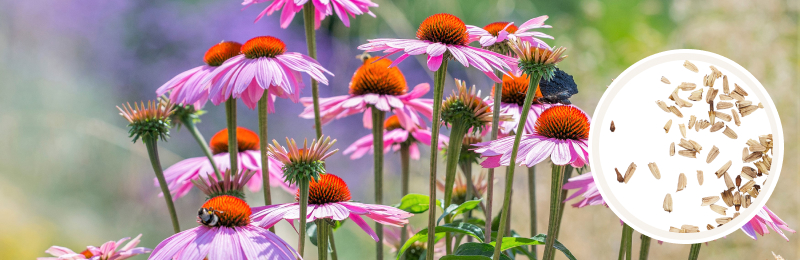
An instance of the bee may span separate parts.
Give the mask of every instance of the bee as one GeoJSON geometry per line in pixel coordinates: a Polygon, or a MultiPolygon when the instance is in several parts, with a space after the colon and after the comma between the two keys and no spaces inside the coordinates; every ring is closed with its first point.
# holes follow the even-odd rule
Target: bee
{"type": "Polygon", "coordinates": [[[198,212],[198,216],[200,223],[206,226],[211,227],[215,227],[219,225],[219,216],[216,214],[220,213],[219,214],[223,213],[222,211],[218,211],[213,209],[213,208],[208,209],[204,208],[200,208],[198,212]]]}

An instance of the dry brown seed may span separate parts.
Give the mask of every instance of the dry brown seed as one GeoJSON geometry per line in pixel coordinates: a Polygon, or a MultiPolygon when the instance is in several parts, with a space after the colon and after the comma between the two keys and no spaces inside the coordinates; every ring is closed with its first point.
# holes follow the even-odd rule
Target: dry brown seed
{"type": "Polygon", "coordinates": [[[746,193],[748,193],[748,194],[754,198],[758,198],[757,197],[759,194],[760,193],[758,189],[752,189],[746,193]]]}
{"type": "Polygon", "coordinates": [[[685,124],[679,124],[679,129],[683,138],[686,138],[686,128],[685,124]]]}
{"type": "Polygon", "coordinates": [[[738,101],[743,101],[745,100],[743,96],[740,94],[734,91],[729,94],[730,97],[738,101]]]}
{"type": "Polygon", "coordinates": [[[673,141],[670,146],[670,156],[674,156],[675,152],[675,144],[673,141]]]}
{"type": "Polygon", "coordinates": [[[736,104],[737,107],[744,107],[752,105],[752,101],[744,100],[746,101],[737,101],[736,104]]]}
{"type": "Polygon", "coordinates": [[[673,101],[677,100],[674,98],[677,97],[678,93],[680,89],[681,88],[676,87],[670,94],[668,97],[668,99],[673,101]]]}
{"type": "Polygon", "coordinates": [[[680,118],[683,118],[683,115],[678,108],[674,106],[670,106],[669,109],[671,112],[680,118]]]}
{"type": "Polygon", "coordinates": [[[696,158],[696,153],[698,152],[687,150],[682,150],[678,152],[679,155],[690,158],[696,158]]]}
{"type": "Polygon", "coordinates": [[[696,116],[692,115],[691,115],[689,120],[688,127],[690,129],[694,128],[694,126],[696,122],[696,116]]]}
{"type": "Polygon", "coordinates": [[[711,230],[715,228],[710,224],[707,224],[707,230],[711,230]]]}
{"type": "Polygon", "coordinates": [[[734,104],[730,102],[718,102],[716,105],[716,109],[728,109],[734,107],[734,104]]]}
{"type": "Polygon", "coordinates": [[[712,66],[710,66],[710,68],[712,71],[712,72],[711,76],[716,79],[717,78],[719,78],[723,76],[722,72],[717,69],[716,67],[712,66]]]}
{"type": "Polygon", "coordinates": [[[735,187],[733,181],[727,172],[724,172],[723,175],[724,180],[726,185],[728,189],[731,189],[735,187]]]}
{"type": "Polygon", "coordinates": [[[694,101],[699,101],[702,99],[702,95],[703,91],[702,89],[698,89],[698,90],[691,92],[690,96],[688,98],[689,100],[694,101]]]}
{"type": "Polygon", "coordinates": [[[733,195],[733,203],[736,211],[738,211],[740,210],[741,202],[741,195],[739,192],[735,192],[733,195]]]}
{"type": "Polygon", "coordinates": [[[728,94],[730,93],[729,85],[727,76],[725,74],[723,77],[723,93],[728,94]]]}
{"type": "Polygon", "coordinates": [[[672,112],[670,110],[664,101],[658,100],[657,99],[656,103],[659,107],[660,108],[666,112],[668,113],[672,112]]]}
{"type": "Polygon", "coordinates": [[[728,162],[723,165],[720,169],[715,172],[715,173],[718,178],[722,177],[723,173],[727,172],[727,171],[730,167],[732,165],[732,161],[729,160],[728,162]]]}
{"type": "Polygon", "coordinates": [[[723,122],[722,121],[718,121],[720,122],[716,122],[711,128],[710,131],[713,132],[719,131],[721,129],[725,126],[723,122]]]}
{"type": "Polygon", "coordinates": [[[672,119],[671,119],[665,124],[664,129],[666,133],[668,133],[671,127],[672,123],[672,119]]]}
{"type": "Polygon", "coordinates": [[[681,229],[673,227],[670,227],[669,232],[680,233],[681,233],[681,229]]]}
{"type": "Polygon", "coordinates": [[[732,118],[731,115],[728,114],[720,111],[715,111],[715,117],[727,122],[730,122],[732,118]]]}
{"type": "Polygon", "coordinates": [[[718,155],[719,154],[719,150],[716,146],[712,146],[712,147],[707,156],[707,163],[711,163],[718,155]]]}
{"type": "Polygon", "coordinates": [[[746,179],[751,180],[755,179],[757,176],[756,170],[754,168],[747,166],[743,166],[742,169],[741,176],[742,176],[746,179]]]}
{"type": "Polygon", "coordinates": [[[704,86],[713,87],[715,80],[716,79],[709,75],[705,75],[703,79],[703,82],[704,86]]]}
{"type": "Polygon", "coordinates": [[[755,181],[754,180],[750,180],[742,186],[740,187],[740,191],[747,192],[751,189],[753,189],[755,185],[755,181]]]}
{"type": "Polygon", "coordinates": [[[741,185],[742,180],[741,175],[737,175],[736,179],[735,177],[736,187],[740,187],[741,185]]]}
{"type": "Polygon", "coordinates": [[[686,188],[687,183],[687,179],[684,173],[680,173],[678,182],[677,191],[680,191],[686,188]]]}
{"type": "Polygon", "coordinates": [[[688,140],[684,139],[681,139],[678,145],[683,148],[692,151],[696,151],[693,144],[688,140]]]}
{"type": "Polygon", "coordinates": [[[761,158],[762,154],[761,152],[752,152],[754,153],[750,153],[747,157],[746,156],[743,160],[744,163],[748,163],[753,162],[761,158]]]}
{"type": "Polygon", "coordinates": [[[743,96],[748,96],[748,93],[737,84],[734,84],[735,87],[733,91],[734,92],[743,96]]]}
{"type": "Polygon", "coordinates": [[[716,114],[715,116],[715,111],[711,110],[708,112],[709,118],[711,125],[713,125],[717,122],[715,122],[716,114]]]}
{"type": "Polygon", "coordinates": [[[688,91],[693,90],[696,88],[696,84],[687,82],[683,82],[677,87],[684,91],[688,91]]]}
{"type": "Polygon", "coordinates": [[[673,92],[671,96],[671,99],[675,101],[676,105],[677,105],[680,107],[692,107],[693,105],[693,104],[679,97],[677,92],[673,92]]]}
{"type": "Polygon", "coordinates": [[[720,100],[725,101],[729,100],[733,100],[733,98],[728,94],[720,94],[719,96],[720,100]]]}
{"type": "Polygon", "coordinates": [[[698,169],[697,174],[698,184],[701,185],[703,184],[703,172],[699,170],[698,169]]]}
{"type": "Polygon", "coordinates": [[[652,162],[648,164],[648,166],[651,172],[656,179],[660,179],[661,177],[660,171],[659,170],[655,162],[652,162]]]}
{"type": "Polygon", "coordinates": [[[718,92],[718,90],[712,87],[707,90],[706,97],[706,102],[709,103],[713,102],[714,98],[715,99],[718,92]]]}
{"type": "Polygon", "coordinates": [[[710,206],[711,210],[721,215],[726,215],[726,212],[727,208],[725,207],[714,204],[712,204],[708,206],[710,206]]]}
{"type": "Polygon", "coordinates": [[[673,209],[673,203],[671,195],[668,193],[667,193],[664,200],[663,205],[664,210],[671,213],[673,209]]]}
{"type": "Polygon", "coordinates": [[[745,199],[743,200],[742,205],[743,207],[748,208],[751,204],[751,196],[749,195],[745,195],[745,199]]]}
{"type": "Polygon", "coordinates": [[[721,193],[721,198],[726,205],[730,207],[731,206],[733,206],[733,196],[731,190],[726,190],[721,193]]]}
{"type": "Polygon", "coordinates": [[[751,106],[739,107],[739,111],[742,116],[743,117],[744,117],[754,112],[757,108],[756,106],[750,105],[751,106]]]}
{"type": "Polygon", "coordinates": [[[725,224],[731,221],[733,219],[730,217],[720,217],[722,218],[718,218],[714,221],[716,221],[716,223],[721,224],[725,224]]]}
{"type": "Polygon", "coordinates": [[[698,120],[696,124],[696,131],[702,130],[709,127],[711,125],[709,121],[705,120],[698,120]]]}
{"type": "Polygon", "coordinates": [[[612,119],[610,127],[611,132],[614,132],[616,128],[615,127],[614,121],[612,119]]]}
{"type": "Polygon", "coordinates": [[[617,168],[615,168],[616,173],[617,177],[617,181],[620,183],[623,183],[624,179],[623,177],[617,168]]]}
{"type": "Polygon", "coordinates": [[[719,196],[710,196],[708,197],[703,197],[702,199],[701,206],[708,206],[713,204],[718,201],[720,200],[719,196]]]}
{"type": "Polygon", "coordinates": [[[737,126],[741,126],[741,123],[739,113],[735,109],[731,109],[731,111],[734,121],[737,126]]]}
{"type": "Polygon", "coordinates": [[[732,129],[727,126],[726,126],[724,131],[723,132],[726,136],[732,139],[737,139],[738,137],[738,136],[732,129]]]}
{"type": "Polygon", "coordinates": [[[766,147],[761,144],[760,142],[753,139],[749,139],[746,143],[749,147],[750,151],[759,152],[764,152],[766,151],[766,147]]]}
{"type": "Polygon", "coordinates": [[[693,72],[698,73],[699,71],[699,69],[692,63],[687,60],[686,60],[683,65],[684,67],[693,72]]]}
{"type": "Polygon", "coordinates": [[[666,77],[662,76],[661,81],[662,82],[666,84],[670,84],[670,82],[666,77]]]}
{"type": "Polygon", "coordinates": [[[629,166],[624,176],[624,183],[628,183],[635,171],[637,166],[632,162],[629,166]]]}
{"type": "Polygon", "coordinates": [[[742,159],[743,161],[747,159],[749,154],[750,154],[748,149],[747,147],[743,148],[742,157],[742,159]]]}

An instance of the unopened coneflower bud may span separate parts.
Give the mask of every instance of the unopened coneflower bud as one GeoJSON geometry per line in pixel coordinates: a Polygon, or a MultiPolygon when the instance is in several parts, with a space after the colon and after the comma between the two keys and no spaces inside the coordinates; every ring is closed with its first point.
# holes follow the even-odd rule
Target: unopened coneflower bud
{"type": "Polygon", "coordinates": [[[321,136],[320,139],[313,140],[309,146],[306,138],[301,149],[293,139],[286,138],[287,147],[283,147],[275,140],[267,147],[270,156],[284,164],[283,168],[285,181],[290,184],[319,179],[320,174],[326,173],[323,161],[338,151],[338,149],[330,151],[336,140],[329,137],[321,136]]]}
{"type": "Polygon", "coordinates": [[[196,179],[191,180],[192,183],[205,194],[208,195],[207,200],[218,196],[227,195],[237,197],[241,199],[245,198],[244,189],[248,182],[257,171],[245,170],[238,174],[234,174],[228,169],[223,175],[222,180],[217,180],[210,177],[206,177],[200,176],[196,179]]]}
{"type": "MultiPolygon", "coordinates": [[[[484,129],[486,125],[492,121],[493,115],[491,108],[480,96],[480,92],[476,90],[475,86],[468,89],[465,82],[460,80],[456,79],[457,88],[448,98],[443,101],[441,113],[443,122],[455,127],[457,125],[466,129],[472,128],[474,132],[480,132],[484,129]]],[[[510,116],[501,116],[500,120],[509,120],[510,116]]]]}
{"type": "Polygon", "coordinates": [[[566,51],[565,47],[550,48],[545,46],[538,45],[534,46],[529,42],[516,39],[509,41],[509,45],[512,51],[516,54],[519,59],[519,68],[528,75],[542,75],[543,79],[548,79],[552,78],[555,72],[555,65],[567,57],[568,56],[562,54],[566,51]]]}
{"type": "Polygon", "coordinates": [[[174,109],[174,104],[167,102],[163,103],[158,101],[148,101],[146,105],[144,102],[136,103],[132,106],[128,103],[117,107],[121,116],[125,118],[129,123],[129,137],[132,137],[134,143],[140,138],[146,139],[151,138],[165,140],[169,135],[169,130],[171,121],[169,117],[174,109]]]}

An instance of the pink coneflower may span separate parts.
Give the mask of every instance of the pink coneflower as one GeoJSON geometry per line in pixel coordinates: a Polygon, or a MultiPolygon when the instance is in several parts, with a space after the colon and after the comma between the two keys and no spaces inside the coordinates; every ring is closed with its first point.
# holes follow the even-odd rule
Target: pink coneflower
{"type": "MultiPolygon", "coordinates": [[[[370,57],[365,55],[363,65],[358,68],[354,74],[349,87],[349,95],[346,95],[320,99],[320,114],[322,123],[326,124],[333,120],[360,113],[364,113],[364,124],[371,128],[371,106],[386,112],[394,111],[398,112],[402,111],[406,118],[419,125],[424,126],[424,121],[420,118],[420,114],[430,119],[432,115],[432,100],[420,98],[430,90],[428,83],[423,83],[416,86],[409,93],[405,77],[399,69],[395,67],[390,68],[391,60],[378,57],[370,57]]],[[[311,98],[302,98],[301,102],[306,107],[300,117],[310,119],[314,118],[314,109],[311,98]]]]}
{"type": "Polygon", "coordinates": [[[377,7],[379,6],[369,0],[244,0],[242,4],[246,6],[259,3],[274,1],[257,16],[255,23],[265,15],[270,15],[276,11],[283,9],[280,19],[281,28],[287,28],[295,15],[302,10],[303,6],[309,1],[312,1],[315,8],[315,28],[318,29],[321,21],[326,17],[332,15],[334,11],[346,27],[350,25],[348,16],[355,18],[356,15],[368,14],[374,17],[376,16],[368,9],[371,7],[377,7]]]}
{"type": "Polygon", "coordinates": [[[200,109],[208,100],[210,84],[205,81],[205,77],[209,75],[212,71],[229,59],[240,54],[241,44],[237,42],[229,41],[224,41],[211,47],[206,53],[203,59],[207,65],[199,66],[181,73],[171,79],[156,90],[156,95],[161,96],[170,91],[169,98],[172,102],[186,105],[193,104],[196,109],[200,109]]]}
{"type": "MultiPolygon", "coordinates": [[[[309,189],[307,221],[309,222],[319,219],[341,220],[350,219],[360,227],[376,241],[378,241],[378,237],[361,216],[365,216],[379,223],[398,227],[408,223],[408,218],[414,215],[390,206],[367,204],[350,201],[351,197],[349,189],[345,182],[337,176],[332,174],[322,174],[317,181],[311,179],[309,189]]],[[[272,227],[281,220],[286,220],[291,223],[300,218],[300,203],[287,203],[253,208],[255,212],[251,217],[260,226],[266,228],[272,227]]],[[[296,199],[300,200],[298,192],[296,199]]]]}
{"type": "Polygon", "coordinates": [[[595,205],[600,205],[607,206],[595,184],[592,171],[571,178],[561,187],[565,190],[579,189],[570,196],[563,201],[565,202],[582,195],[583,199],[571,206],[578,208],[595,205]]]}
{"type": "MultiPolygon", "coordinates": [[[[334,75],[321,66],[317,61],[310,57],[296,52],[286,52],[286,44],[279,39],[271,36],[259,36],[249,40],[242,45],[240,54],[229,59],[212,71],[201,84],[212,83],[209,94],[212,101],[216,106],[230,98],[242,98],[243,102],[251,109],[255,108],[264,91],[268,91],[272,95],[284,98],[288,98],[295,102],[299,100],[300,91],[304,88],[300,72],[307,73],[312,78],[324,84],[329,84],[324,74],[334,75]]],[[[273,101],[271,97],[268,101],[268,110],[270,114],[274,112],[273,101]]]]}
{"type": "MultiPolygon", "coordinates": [[[[396,151],[400,149],[400,145],[405,142],[409,142],[409,149],[410,159],[419,160],[420,154],[418,143],[430,146],[431,133],[429,129],[411,125],[403,126],[397,115],[392,115],[385,120],[384,125],[384,152],[388,152],[392,150],[396,151]]],[[[368,152],[373,152],[373,135],[369,134],[357,140],[344,151],[344,155],[351,154],[350,159],[357,159],[362,157],[368,152]]],[[[446,147],[448,140],[448,136],[439,135],[439,149],[446,147]]]]}
{"type": "MultiPolygon", "coordinates": [[[[549,157],[555,165],[561,165],[569,164],[575,167],[581,167],[588,162],[588,146],[587,141],[590,124],[589,117],[577,107],[569,105],[556,105],[545,110],[539,117],[534,126],[534,134],[524,134],[519,145],[519,152],[516,159],[520,166],[525,165],[530,168],[549,157]]],[[[479,148],[475,150],[483,156],[488,158],[480,164],[486,168],[493,168],[509,164],[514,140],[514,135],[489,142],[478,144],[479,148]]]]}
{"type": "Polygon", "coordinates": [[[503,49],[500,53],[507,54],[510,50],[508,49],[506,40],[514,40],[519,39],[523,41],[530,42],[531,44],[549,48],[548,44],[537,38],[546,38],[553,39],[552,36],[540,32],[528,30],[543,28],[553,28],[549,25],[543,23],[549,18],[546,14],[529,20],[518,27],[512,22],[497,22],[489,24],[482,28],[474,26],[467,26],[472,41],[478,40],[482,46],[491,49],[503,49]]]}
{"type": "Polygon", "coordinates": [[[772,228],[777,233],[781,235],[784,239],[789,240],[781,229],[790,232],[795,233],[795,231],[789,228],[787,224],[771,211],[768,207],[764,206],[757,214],[756,216],[743,226],[740,228],[743,232],[756,241],[757,239],[756,233],[762,236],[766,234],[770,233],[769,228],[772,228]]]}
{"type": "MultiPolygon", "coordinates": [[[[196,157],[183,160],[171,166],[164,171],[165,179],[169,185],[169,189],[175,200],[187,194],[192,187],[191,181],[203,177],[216,179],[213,168],[207,157],[196,157]]],[[[237,127],[238,159],[239,165],[238,169],[243,170],[248,170],[256,172],[254,176],[247,183],[248,188],[253,192],[260,191],[262,184],[261,158],[259,147],[259,138],[256,133],[243,127],[237,127]]],[[[220,170],[224,172],[230,168],[228,147],[228,129],[223,129],[213,136],[209,144],[214,155],[214,160],[220,170]]],[[[289,192],[296,192],[296,187],[288,184],[283,181],[282,163],[270,157],[269,165],[270,169],[268,174],[270,179],[270,184],[274,187],[278,186],[289,192]]]]}
{"type": "MultiPolygon", "coordinates": [[[[516,130],[519,123],[523,107],[524,100],[526,95],[529,83],[528,75],[520,73],[513,75],[503,75],[501,103],[500,108],[500,114],[511,116],[512,120],[500,121],[499,126],[500,135],[505,136],[516,130]]],[[[532,133],[534,126],[536,120],[543,111],[551,106],[551,105],[538,102],[538,99],[542,97],[541,89],[537,88],[536,94],[530,112],[526,121],[525,130],[526,133],[532,133]]],[[[492,98],[488,98],[486,101],[489,106],[493,106],[494,102],[494,91],[492,91],[492,98]]]]}
{"type": "Polygon", "coordinates": [[[494,73],[494,69],[501,71],[508,71],[516,64],[516,59],[490,51],[468,46],[470,35],[464,22],[456,16],[444,13],[439,13],[426,18],[421,24],[416,35],[416,39],[373,39],[357,48],[370,52],[383,51],[388,55],[404,52],[391,65],[396,65],[411,55],[427,54],[427,67],[432,71],[437,71],[445,58],[454,58],[467,67],[473,66],[497,82],[501,81],[494,73]]]}
{"type": "MultiPolygon", "coordinates": [[[[385,233],[384,244],[390,248],[391,252],[397,252],[402,248],[403,244],[401,239],[401,235],[404,230],[400,227],[385,227],[385,233]]],[[[406,259],[420,259],[427,248],[427,244],[423,241],[418,241],[409,246],[404,253],[406,259]]],[[[444,240],[439,240],[434,249],[434,253],[435,259],[439,259],[445,255],[445,245],[444,240]]],[[[406,237],[412,237],[419,231],[410,225],[406,225],[406,237]]]]}
{"type": "Polygon", "coordinates": [[[67,248],[58,246],[53,246],[44,252],[55,256],[53,257],[40,257],[36,260],[79,260],[83,259],[100,260],[121,260],[129,258],[136,255],[150,253],[152,249],[141,247],[134,247],[140,243],[141,234],[131,240],[126,245],[122,246],[124,242],[130,239],[129,237],[123,238],[118,241],[108,241],[99,247],[87,246],[87,249],[79,253],[77,253],[67,248]]]}
{"type": "Polygon", "coordinates": [[[224,195],[212,198],[205,202],[198,212],[198,222],[200,226],[178,233],[162,241],[153,251],[148,259],[161,260],[181,259],[200,260],[205,258],[212,259],[248,259],[295,260],[297,252],[279,237],[268,230],[255,225],[251,221],[251,208],[246,202],[234,196],[224,195]]]}

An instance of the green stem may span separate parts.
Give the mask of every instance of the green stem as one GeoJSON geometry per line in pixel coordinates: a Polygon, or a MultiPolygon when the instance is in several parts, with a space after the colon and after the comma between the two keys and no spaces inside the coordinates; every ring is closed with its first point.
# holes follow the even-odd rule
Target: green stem
{"type": "MultiPolygon", "coordinates": [[[[529,205],[530,223],[531,237],[538,235],[537,226],[537,219],[536,196],[536,192],[535,177],[536,171],[535,167],[528,167],[528,175],[529,197],[529,205]]],[[[537,254],[536,245],[531,245],[530,251],[533,255],[532,260],[538,259],[537,254]]]]}
{"type": "Polygon", "coordinates": [[[182,118],[181,121],[189,132],[191,133],[194,138],[200,146],[206,156],[209,160],[213,168],[217,180],[222,180],[222,177],[217,165],[213,157],[213,153],[202,135],[197,128],[194,121],[189,118],[182,118]]]}
{"type": "Polygon", "coordinates": [[[632,258],[632,236],[633,230],[629,225],[625,224],[624,227],[626,230],[626,260],[631,260],[632,258]]]}
{"type": "MultiPolygon", "coordinates": [[[[433,108],[431,134],[430,172],[429,179],[429,202],[430,208],[428,212],[428,230],[435,230],[436,222],[436,187],[437,169],[438,141],[440,125],[440,114],[445,77],[447,69],[448,60],[444,59],[440,67],[435,73],[434,79],[433,108]]],[[[428,236],[427,245],[428,250],[426,252],[426,259],[434,259],[435,236],[428,236]]]]}
{"type": "Polygon", "coordinates": [[[620,240],[620,244],[618,256],[618,260],[624,260],[624,258],[626,254],[625,248],[627,243],[626,239],[627,237],[626,235],[627,231],[626,226],[628,225],[623,224],[622,232],[621,235],[620,240]]]}
{"type": "MultiPolygon", "coordinates": [[[[374,168],[375,201],[375,204],[379,205],[383,204],[383,162],[384,158],[383,151],[384,151],[383,124],[385,112],[380,110],[376,107],[372,107],[373,138],[374,168]]],[[[376,234],[378,237],[378,241],[376,241],[376,259],[383,259],[383,225],[377,222],[375,224],[376,234]]]]}
{"type": "MultiPolygon", "coordinates": [[[[465,202],[471,200],[475,199],[476,196],[474,195],[475,191],[472,174],[472,161],[460,161],[459,166],[466,180],[465,183],[466,185],[465,202]]],[[[472,218],[472,210],[464,212],[463,220],[465,222],[472,218]]],[[[466,236],[467,242],[473,242],[472,237],[470,236],[466,236]]],[[[454,248],[458,248],[457,244],[454,248]]]]}
{"type": "MultiPolygon", "coordinates": [[[[258,110],[260,147],[260,151],[262,166],[261,165],[263,193],[265,201],[265,205],[272,205],[269,166],[269,159],[267,151],[268,141],[268,100],[269,96],[266,90],[262,95],[261,99],[258,102],[258,110]]],[[[276,228],[273,225],[269,230],[274,233],[276,228]]]]}
{"type": "MultiPolygon", "coordinates": [[[[563,189],[561,191],[561,203],[558,214],[558,217],[555,224],[556,228],[555,235],[555,239],[559,238],[561,224],[565,208],[564,205],[563,198],[567,197],[568,191],[563,189]]],[[[562,186],[567,183],[569,178],[571,178],[572,173],[574,169],[571,165],[566,165],[565,168],[562,179],[562,186]]]]}
{"type": "MultiPolygon", "coordinates": [[[[401,192],[401,197],[403,197],[409,193],[410,166],[410,143],[411,142],[407,141],[400,144],[401,166],[402,177],[401,192]]],[[[401,229],[400,239],[401,245],[405,244],[405,243],[408,238],[407,230],[408,226],[404,225],[401,229]]]]}
{"type": "MultiPolygon", "coordinates": [[[[508,224],[506,218],[510,204],[511,192],[513,184],[514,169],[516,165],[516,158],[521,138],[524,132],[525,121],[527,118],[540,80],[542,76],[537,74],[538,75],[531,75],[529,84],[524,102],[519,124],[516,130],[515,140],[512,148],[512,152],[509,164],[506,173],[506,180],[503,206],[502,211],[502,215],[498,231],[505,230],[508,224]]],[[[501,247],[503,232],[498,232],[496,242],[493,259],[500,259],[501,247]]],[[[551,218],[558,212],[553,211],[551,218]]],[[[548,251],[548,248],[545,248],[545,256],[548,251]]],[[[551,240],[551,236],[548,235],[547,240],[551,240]]],[[[560,192],[560,182],[558,188],[560,192]]],[[[552,247],[552,241],[549,246],[552,247]]]]}
{"type": "Polygon", "coordinates": [[[559,212],[562,204],[562,195],[563,179],[565,168],[565,166],[552,164],[552,171],[551,190],[550,199],[550,213],[547,234],[543,256],[543,260],[552,260],[555,256],[555,248],[553,247],[558,231],[558,224],[559,212]]]}
{"type": "Polygon", "coordinates": [[[226,108],[226,112],[228,135],[228,151],[230,159],[230,170],[234,176],[239,173],[238,164],[238,153],[237,130],[237,118],[236,103],[236,99],[230,98],[225,102],[226,108]]]}
{"type": "MultiPolygon", "coordinates": [[[[492,231],[492,208],[493,200],[494,174],[495,168],[489,168],[487,174],[488,182],[486,199],[485,220],[485,236],[484,243],[491,243],[492,239],[491,237],[492,231]]],[[[499,130],[499,121],[502,97],[502,83],[495,83],[494,90],[493,111],[493,117],[490,137],[492,141],[497,139],[499,130]]],[[[495,74],[500,78],[502,78],[502,72],[496,69],[495,74]]]]}
{"type": "Polygon", "coordinates": [[[175,234],[180,232],[179,223],[173,202],[172,197],[165,179],[159,157],[158,153],[157,142],[158,141],[157,137],[151,136],[147,136],[142,138],[146,146],[151,163],[155,174],[158,181],[168,208],[172,223],[175,234]]]}
{"type": "Polygon", "coordinates": [[[692,244],[691,247],[689,257],[688,259],[690,260],[694,260],[698,259],[700,249],[701,245],[700,243],[695,243],[697,244],[692,244]]]}
{"type": "Polygon", "coordinates": [[[641,236],[641,240],[639,260],[647,260],[648,258],[651,240],[651,238],[643,234],[641,236]]]}
{"type": "MultiPolygon", "coordinates": [[[[315,24],[314,20],[315,14],[315,7],[311,1],[308,1],[303,8],[303,13],[305,32],[308,54],[312,59],[317,59],[316,37],[315,32],[315,24]]],[[[319,84],[315,79],[311,78],[311,85],[314,112],[315,127],[317,139],[322,136],[322,126],[320,114],[319,97],[319,84]]]]}
{"type": "Polygon", "coordinates": [[[331,249],[330,256],[331,254],[331,260],[338,260],[338,254],[336,249],[334,237],[334,233],[331,225],[329,225],[328,228],[329,228],[328,232],[329,236],[329,242],[331,249]]]}
{"type": "Polygon", "coordinates": [[[328,224],[325,219],[316,219],[317,231],[317,237],[318,259],[321,260],[327,260],[328,252],[328,247],[327,243],[328,239],[328,233],[329,229],[328,224]]]}
{"type": "MultiPolygon", "coordinates": [[[[456,120],[452,125],[449,142],[447,150],[446,167],[444,194],[444,208],[447,209],[452,203],[452,195],[457,171],[461,148],[463,144],[463,138],[467,130],[468,126],[461,123],[460,121],[456,120]]],[[[452,235],[448,231],[446,234],[446,253],[449,255],[452,251],[452,235]]],[[[445,216],[445,223],[452,223],[452,216],[445,216]]]]}
{"type": "Polygon", "coordinates": [[[309,180],[301,180],[300,183],[300,199],[299,204],[300,208],[299,225],[299,238],[297,250],[301,259],[304,254],[304,250],[306,235],[307,213],[308,200],[309,186],[309,180]]]}

